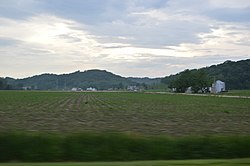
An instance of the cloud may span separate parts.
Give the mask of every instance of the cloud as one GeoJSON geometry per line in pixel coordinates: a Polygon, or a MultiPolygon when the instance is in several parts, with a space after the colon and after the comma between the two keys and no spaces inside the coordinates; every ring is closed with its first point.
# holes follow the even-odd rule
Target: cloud
{"type": "Polygon", "coordinates": [[[98,43],[93,39],[91,37],[81,24],[76,23],[76,22],[48,15],[40,15],[28,18],[24,20],[15,20],[3,18],[0,18],[1,25],[0,26],[0,37],[9,39],[8,47],[0,47],[1,61],[1,65],[7,67],[0,71],[5,73],[11,65],[14,69],[15,66],[23,66],[23,72],[25,73],[34,74],[41,71],[48,72],[49,69],[54,67],[55,71],[61,70],[61,72],[72,70],[74,65],[74,60],[83,59],[88,56],[97,54],[99,48],[97,47],[98,43]],[[8,60],[15,58],[15,62],[8,60]],[[29,68],[29,72],[24,68],[29,68]],[[74,30],[78,28],[82,30],[74,30]],[[13,41],[21,41],[19,42],[11,42],[13,41]],[[31,67],[34,70],[30,70],[31,67]]]}
{"type": "Polygon", "coordinates": [[[232,0],[209,0],[210,3],[212,7],[219,8],[245,8],[250,7],[250,1],[248,0],[242,0],[238,1],[232,0]]]}
{"type": "Polygon", "coordinates": [[[17,4],[12,1],[5,1],[0,4],[0,46],[1,66],[0,75],[11,75],[17,77],[29,76],[37,73],[52,72],[60,73],[97,68],[109,70],[127,76],[164,76],[188,68],[195,68],[222,62],[228,59],[236,60],[249,58],[250,46],[249,1],[242,0],[238,1],[208,0],[201,1],[197,0],[128,0],[124,1],[112,0],[85,0],[76,0],[72,2],[68,0],[39,1],[35,0],[19,0],[17,4]]]}
{"type": "Polygon", "coordinates": [[[33,15],[37,14],[41,12],[38,7],[40,3],[36,0],[10,0],[6,1],[1,1],[0,6],[0,16],[2,17],[16,19],[21,19],[32,16],[33,15]]]}
{"type": "Polygon", "coordinates": [[[15,45],[16,44],[20,42],[20,41],[9,38],[0,37],[0,46],[4,47],[5,46],[15,45]]]}
{"type": "Polygon", "coordinates": [[[206,12],[205,14],[210,17],[219,20],[229,22],[250,22],[250,7],[246,7],[248,8],[217,8],[206,12]]]}

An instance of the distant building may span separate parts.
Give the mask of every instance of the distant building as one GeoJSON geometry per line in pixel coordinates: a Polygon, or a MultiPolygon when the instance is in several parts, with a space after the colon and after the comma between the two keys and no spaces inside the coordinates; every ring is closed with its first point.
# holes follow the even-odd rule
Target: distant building
{"type": "Polygon", "coordinates": [[[186,93],[192,93],[192,87],[188,87],[185,92],[186,93]]]}
{"type": "Polygon", "coordinates": [[[225,82],[223,82],[219,80],[215,81],[212,85],[211,89],[211,93],[219,93],[225,91],[226,91],[225,86],[225,82]]]}
{"type": "Polygon", "coordinates": [[[31,90],[33,88],[30,86],[26,86],[21,88],[24,90],[31,90]]]}
{"type": "Polygon", "coordinates": [[[138,91],[140,89],[136,86],[128,86],[127,89],[129,91],[138,91]]]}
{"type": "Polygon", "coordinates": [[[77,88],[72,88],[71,91],[77,91],[77,88]]]}
{"type": "Polygon", "coordinates": [[[89,91],[97,91],[97,89],[92,87],[90,87],[85,90],[89,91]]]}
{"type": "Polygon", "coordinates": [[[71,91],[82,91],[82,89],[80,88],[72,88],[71,91]]]}

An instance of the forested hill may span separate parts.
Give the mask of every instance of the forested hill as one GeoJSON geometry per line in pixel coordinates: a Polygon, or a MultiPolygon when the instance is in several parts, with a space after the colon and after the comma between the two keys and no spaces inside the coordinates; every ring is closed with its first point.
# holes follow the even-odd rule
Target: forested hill
{"type": "Polygon", "coordinates": [[[89,70],[82,72],[78,71],[73,73],[67,74],[58,75],[54,74],[44,74],[30,77],[22,79],[16,79],[6,78],[8,83],[14,87],[18,88],[23,87],[31,87],[31,89],[46,90],[54,90],[56,89],[61,90],[63,89],[68,90],[74,88],[81,88],[85,90],[86,88],[91,87],[96,88],[99,90],[105,90],[111,88],[115,89],[119,89],[124,88],[129,85],[134,85],[137,83],[134,83],[126,78],[122,77],[106,71],[104,70],[89,70]]]}
{"type": "MultiPolygon", "coordinates": [[[[207,73],[212,80],[217,79],[224,81],[226,84],[226,88],[229,89],[250,89],[250,59],[246,59],[248,60],[243,60],[235,62],[233,61],[225,61],[224,63],[216,65],[213,65],[209,67],[205,67],[197,70],[201,70],[207,73]]],[[[162,79],[162,82],[168,84],[177,77],[178,77],[179,74],[174,75],[168,76],[162,79]]]]}
{"type": "Polygon", "coordinates": [[[129,80],[136,83],[142,84],[153,85],[161,83],[161,78],[151,78],[145,77],[141,78],[137,77],[128,77],[128,81],[129,80]]]}
{"type": "MultiPolygon", "coordinates": [[[[82,72],[78,71],[73,73],[67,74],[55,75],[57,74],[46,74],[38,75],[22,79],[5,78],[0,78],[0,89],[20,89],[23,87],[28,87],[32,89],[45,90],[63,90],[61,89],[69,90],[73,88],[73,87],[85,89],[89,87],[97,88],[99,90],[106,90],[110,88],[115,89],[125,89],[128,85],[154,86],[159,83],[160,78],[150,79],[152,78],[135,78],[131,77],[127,78],[119,76],[107,71],[103,70],[90,70],[82,72]]],[[[225,61],[224,63],[198,69],[203,71],[208,74],[211,80],[218,79],[224,81],[227,89],[250,89],[250,59],[235,62],[231,61],[225,61]]],[[[168,76],[161,79],[161,82],[168,84],[180,75],[180,72],[179,74],[168,76]]],[[[195,71],[195,69],[190,71],[195,71]]]]}

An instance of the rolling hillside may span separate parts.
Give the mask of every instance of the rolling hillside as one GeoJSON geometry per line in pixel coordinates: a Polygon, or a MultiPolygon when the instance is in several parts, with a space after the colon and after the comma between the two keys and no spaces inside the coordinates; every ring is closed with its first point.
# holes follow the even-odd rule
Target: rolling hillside
{"type": "Polygon", "coordinates": [[[111,88],[116,89],[120,89],[126,87],[126,86],[136,84],[126,78],[122,77],[106,71],[104,70],[89,70],[83,72],[77,71],[73,73],[67,74],[58,75],[54,74],[46,74],[38,75],[22,79],[16,79],[7,78],[8,83],[15,87],[31,87],[32,89],[45,90],[54,90],[58,89],[61,90],[63,89],[68,90],[73,88],[74,87],[85,89],[89,87],[93,87],[98,89],[103,90],[111,88]]]}
{"type": "MultiPolygon", "coordinates": [[[[223,81],[226,83],[226,87],[228,90],[233,89],[250,89],[250,59],[246,59],[248,60],[243,60],[235,62],[233,61],[225,61],[224,63],[216,65],[213,65],[209,67],[205,67],[197,70],[201,70],[207,73],[211,79],[211,80],[218,79],[223,81]]],[[[162,82],[168,84],[177,77],[180,73],[177,74],[168,76],[162,79],[162,82]]]]}
{"type": "MultiPolygon", "coordinates": [[[[104,70],[89,70],[83,72],[77,71],[72,73],[59,75],[53,74],[46,74],[38,75],[22,79],[5,78],[6,82],[2,77],[2,85],[4,82],[5,86],[1,89],[21,89],[21,87],[28,87],[32,89],[43,90],[68,90],[74,87],[85,89],[89,87],[93,87],[99,90],[116,89],[126,89],[127,86],[132,85],[140,85],[144,87],[152,87],[156,86],[161,83],[169,84],[173,80],[178,76],[181,72],[175,75],[166,76],[165,78],[146,78],[130,77],[126,78],[112,73],[104,70]],[[6,86],[10,84],[10,88],[6,86]]],[[[203,68],[197,70],[201,70],[208,74],[211,80],[218,79],[224,81],[228,90],[233,89],[250,89],[250,59],[235,62],[233,61],[225,61],[224,63],[203,68]]],[[[194,69],[190,71],[196,70],[198,69],[194,69]]]]}

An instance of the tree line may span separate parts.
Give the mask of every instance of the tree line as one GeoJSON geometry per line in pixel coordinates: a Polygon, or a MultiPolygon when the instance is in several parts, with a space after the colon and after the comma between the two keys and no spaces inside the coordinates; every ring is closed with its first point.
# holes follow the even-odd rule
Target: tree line
{"type": "Polygon", "coordinates": [[[210,87],[212,83],[212,79],[209,77],[207,73],[201,70],[185,70],[177,75],[177,77],[169,83],[169,88],[173,89],[174,87],[174,91],[183,93],[184,92],[190,87],[191,87],[192,92],[196,93],[200,92],[204,93],[209,92],[209,87],[210,87]]]}
{"type": "Polygon", "coordinates": [[[7,83],[6,79],[0,77],[0,90],[8,90],[12,89],[12,86],[7,83]]]}
{"type": "Polygon", "coordinates": [[[171,88],[176,88],[177,93],[178,92],[184,92],[184,89],[186,89],[191,86],[192,86],[193,91],[196,93],[197,89],[202,90],[207,86],[211,86],[213,80],[220,80],[224,82],[225,82],[227,91],[228,90],[235,89],[250,89],[250,59],[246,59],[248,60],[243,60],[235,62],[231,61],[228,60],[221,64],[215,65],[210,66],[195,70],[186,70],[175,75],[172,75],[164,77],[161,81],[161,82],[166,84],[171,88]]]}

